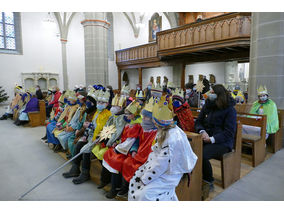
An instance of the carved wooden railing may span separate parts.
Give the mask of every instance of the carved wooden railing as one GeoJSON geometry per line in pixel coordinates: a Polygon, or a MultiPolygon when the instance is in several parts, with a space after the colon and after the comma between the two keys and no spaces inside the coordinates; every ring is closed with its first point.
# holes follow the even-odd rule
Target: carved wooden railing
{"type": "Polygon", "coordinates": [[[242,40],[249,43],[250,37],[251,17],[251,13],[228,13],[230,14],[223,15],[206,20],[197,23],[193,23],[176,28],[159,32],[157,33],[158,55],[165,55],[161,52],[171,49],[176,49],[190,47],[191,49],[185,52],[194,52],[203,45],[207,45],[211,43],[222,43],[223,40],[228,42],[238,39],[240,41],[242,40]]]}
{"type": "Polygon", "coordinates": [[[137,46],[130,48],[125,49],[117,51],[116,52],[116,62],[119,63],[128,61],[141,60],[143,61],[144,59],[157,58],[157,43],[155,42],[153,43],[151,43],[143,45],[137,46]]]}
{"type": "Polygon", "coordinates": [[[163,31],[157,33],[157,42],[150,43],[121,50],[116,51],[116,61],[117,65],[141,64],[151,62],[157,62],[161,56],[168,56],[183,53],[188,53],[215,49],[241,45],[250,46],[251,13],[230,13],[200,21],[202,22],[188,24],[183,26],[163,31]]]}

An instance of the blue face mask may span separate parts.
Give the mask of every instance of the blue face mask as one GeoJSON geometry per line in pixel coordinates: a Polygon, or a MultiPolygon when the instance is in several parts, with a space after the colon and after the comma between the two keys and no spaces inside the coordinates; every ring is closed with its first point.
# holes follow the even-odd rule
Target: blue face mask
{"type": "Polygon", "coordinates": [[[105,104],[97,104],[97,108],[100,112],[101,111],[106,108],[105,104]]]}
{"type": "Polygon", "coordinates": [[[151,90],[151,86],[147,86],[148,89],[151,90]]]}
{"type": "Polygon", "coordinates": [[[127,120],[127,116],[125,116],[123,117],[126,122],[129,123],[132,121],[128,119],[127,120]]]}
{"type": "Polygon", "coordinates": [[[89,108],[91,108],[94,104],[91,102],[87,101],[86,103],[86,107],[89,108]]]}
{"type": "Polygon", "coordinates": [[[181,106],[180,102],[178,101],[173,101],[173,107],[177,108],[181,106]]]}

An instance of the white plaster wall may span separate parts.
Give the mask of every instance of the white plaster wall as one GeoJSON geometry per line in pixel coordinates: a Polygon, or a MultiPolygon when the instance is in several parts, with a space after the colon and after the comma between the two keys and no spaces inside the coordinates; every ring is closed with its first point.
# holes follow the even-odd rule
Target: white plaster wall
{"type": "MultiPolygon", "coordinates": [[[[140,30],[139,35],[136,39],[135,37],[131,26],[125,15],[121,12],[115,12],[113,13],[114,19],[114,49],[116,50],[123,49],[148,43],[149,33],[149,29],[148,22],[151,18],[151,16],[155,13],[152,13],[146,12],[142,22],[144,25],[140,30]]],[[[162,30],[170,29],[170,25],[167,18],[166,18],[162,12],[159,12],[159,15],[162,16],[162,30]]],[[[136,12],[135,15],[137,20],[140,13],[136,12]]]]}
{"type": "Polygon", "coordinates": [[[144,89],[150,81],[150,77],[153,76],[154,78],[154,82],[156,83],[157,76],[161,76],[161,85],[163,84],[163,80],[165,75],[168,79],[168,81],[173,82],[173,68],[170,66],[163,66],[165,67],[161,67],[151,68],[143,69],[142,74],[142,88],[144,89]]]}
{"type": "Polygon", "coordinates": [[[194,83],[196,83],[200,74],[205,75],[209,81],[209,74],[211,74],[215,75],[216,83],[221,84],[223,84],[225,80],[225,62],[219,62],[217,63],[199,63],[188,65],[186,66],[185,77],[185,83],[187,83],[189,78],[188,79],[188,75],[194,75],[194,83]]]}
{"type": "Polygon", "coordinates": [[[75,85],[81,85],[79,84],[85,85],[85,62],[84,41],[84,29],[82,24],[81,23],[84,19],[84,14],[82,13],[77,13],[73,18],[73,19],[70,25],[68,36],[67,49],[66,47],[67,57],[67,68],[69,84],[69,89],[73,89],[75,85]]]}
{"type": "Polygon", "coordinates": [[[9,102],[13,97],[13,91],[15,83],[22,84],[21,79],[21,72],[46,72],[59,73],[59,87],[62,88],[62,75],[61,52],[61,46],[59,38],[56,35],[56,29],[48,27],[43,23],[47,13],[23,12],[25,13],[21,13],[22,39],[23,51],[23,55],[0,54],[1,74],[0,83],[6,91],[10,97],[9,102]]]}
{"type": "Polygon", "coordinates": [[[129,81],[129,85],[130,89],[136,89],[136,84],[140,83],[139,82],[139,74],[137,69],[129,69],[125,70],[122,70],[121,75],[121,80],[122,84],[121,84],[123,88],[123,84],[124,86],[122,79],[124,72],[126,72],[128,76],[129,81]]]}

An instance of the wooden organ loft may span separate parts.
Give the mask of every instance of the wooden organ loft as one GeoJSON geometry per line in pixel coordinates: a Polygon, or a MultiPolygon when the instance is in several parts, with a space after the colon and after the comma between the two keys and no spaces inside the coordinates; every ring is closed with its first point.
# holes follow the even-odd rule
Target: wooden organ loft
{"type": "Polygon", "coordinates": [[[229,61],[248,62],[249,60],[251,25],[251,13],[238,12],[228,13],[198,13],[179,13],[180,17],[179,23],[184,25],[175,28],[158,32],[156,41],[150,43],[129,48],[116,51],[116,62],[118,69],[118,88],[121,89],[121,71],[134,68],[138,69],[139,75],[139,84],[142,85],[142,76],[143,68],[150,68],[178,64],[182,64],[183,69],[181,73],[181,87],[184,88],[185,70],[186,65],[198,62],[212,62],[229,61]],[[202,20],[195,21],[199,15],[202,15],[202,20]]]}

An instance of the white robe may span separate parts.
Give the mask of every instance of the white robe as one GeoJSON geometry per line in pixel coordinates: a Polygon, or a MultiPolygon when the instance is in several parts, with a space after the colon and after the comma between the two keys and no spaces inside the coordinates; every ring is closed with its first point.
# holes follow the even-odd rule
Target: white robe
{"type": "Polygon", "coordinates": [[[175,192],[175,188],[179,183],[184,173],[190,173],[193,169],[197,160],[197,156],[193,152],[185,134],[180,128],[176,126],[168,131],[166,138],[161,147],[157,143],[151,147],[153,151],[149,154],[147,161],[143,165],[139,167],[130,181],[129,185],[128,200],[131,201],[174,201],[178,200],[175,192]]]}

